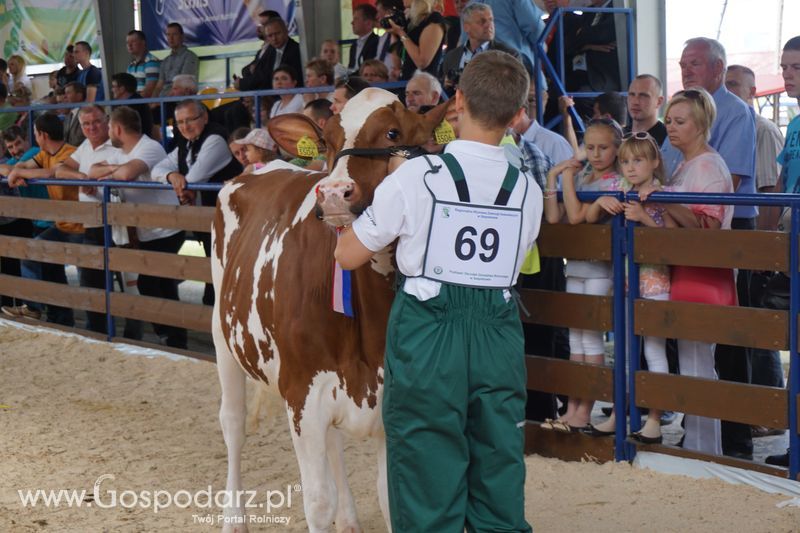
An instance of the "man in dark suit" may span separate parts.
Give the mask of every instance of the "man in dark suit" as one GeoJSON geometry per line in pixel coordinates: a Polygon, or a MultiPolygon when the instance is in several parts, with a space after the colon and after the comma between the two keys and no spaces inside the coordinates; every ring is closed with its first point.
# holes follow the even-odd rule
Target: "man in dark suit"
{"type": "MultiPolygon", "coordinates": [[[[63,127],[64,129],[64,140],[71,145],[77,147],[86,139],[79,122],[78,115],[79,107],[74,107],[69,110],[64,119],[63,127]]],[[[80,82],[75,81],[68,83],[65,87],[65,95],[67,102],[75,104],[86,101],[86,87],[80,82]]]]}
{"type": "Polygon", "coordinates": [[[520,59],[519,53],[508,46],[499,41],[495,40],[495,26],[491,7],[485,4],[475,2],[464,7],[461,13],[461,17],[467,40],[465,44],[452,50],[445,55],[442,64],[442,70],[440,78],[444,79],[444,89],[451,97],[455,90],[459,75],[469,61],[477,54],[486,50],[499,50],[520,59]]]}
{"type": "Polygon", "coordinates": [[[352,20],[351,24],[353,32],[357,37],[356,42],[351,45],[349,53],[348,71],[352,73],[358,71],[362,63],[366,60],[375,58],[378,53],[378,44],[380,37],[373,32],[376,22],[377,16],[377,12],[376,8],[369,4],[362,4],[354,8],[352,20]]]}
{"type": "MultiPolygon", "coordinates": [[[[294,68],[296,72],[303,73],[303,68],[299,45],[289,37],[287,26],[281,18],[271,18],[263,12],[259,15],[261,32],[267,46],[260,51],[255,61],[242,69],[243,78],[236,78],[236,84],[237,88],[244,91],[249,90],[272,89],[272,76],[273,70],[282,64],[286,64],[294,68]]],[[[302,77],[298,82],[298,86],[302,86],[302,77]]]]}

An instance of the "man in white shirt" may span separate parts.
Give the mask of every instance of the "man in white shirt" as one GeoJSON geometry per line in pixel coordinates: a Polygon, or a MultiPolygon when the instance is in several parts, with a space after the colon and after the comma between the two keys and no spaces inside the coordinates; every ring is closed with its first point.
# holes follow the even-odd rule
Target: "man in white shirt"
{"type": "MultiPolygon", "coordinates": [[[[108,130],[108,121],[103,108],[95,103],[79,108],[77,118],[85,139],[71,155],[55,168],[55,177],[63,179],[86,179],[93,164],[110,159],[118,150],[111,145],[108,130]]],[[[101,289],[105,289],[105,279],[103,270],[79,268],[80,286],[101,289]]],[[[105,241],[103,225],[93,226],[84,223],[83,244],[103,246],[105,241]]],[[[107,334],[105,314],[87,311],[87,330],[107,334]]],[[[102,191],[92,187],[81,187],[79,191],[79,202],[102,202],[102,191]]]]}
{"type": "MultiPolygon", "coordinates": [[[[115,109],[111,115],[109,131],[112,144],[120,150],[104,163],[93,165],[90,175],[96,179],[106,179],[151,182],[151,170],[166,157],[166,153],[161,145],[141,132],[141,123],[138,113],[129,107],[123,106],[115,109]]],[[[138,249],[176,254],[182,246],[185,236],[183,231],[174,229],[137,227],[138,249]]],[[[179,301],[177,280],[142,274],[138,278],[138,287],[140,294],[179,301]]],[[[124,202],[150,204],[178,205],[178,201],[173,191],[165,190],[131,188],[122,190],[122,198],[124,202]]],[[[153,323],[154,330],[165,345],[186,350],[187,335],[184,328],[153,323]]]]}

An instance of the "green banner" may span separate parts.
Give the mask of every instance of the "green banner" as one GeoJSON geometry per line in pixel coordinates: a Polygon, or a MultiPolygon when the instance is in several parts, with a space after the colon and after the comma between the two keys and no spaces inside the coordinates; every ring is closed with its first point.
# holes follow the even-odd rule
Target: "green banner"
{"type": "Polygon", "coordinates": [[[0,43],[2,43],[2,57],[7,58],[13,54],[20,54],[29,65],[62,62],[66,45],[85,40],[92,46],[94,56],[100,55],[97,43],[97,27],[92,0],[0,0],[0,43]]]}

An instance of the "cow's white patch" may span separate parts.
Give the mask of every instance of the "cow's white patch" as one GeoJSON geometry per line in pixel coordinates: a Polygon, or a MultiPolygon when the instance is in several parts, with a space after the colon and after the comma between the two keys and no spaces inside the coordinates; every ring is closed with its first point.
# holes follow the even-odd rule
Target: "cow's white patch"
{"type": "MultiPolygon", "coordinates": [[[[224,186],[220,191],[219,196],[219,203],[223,217],[223,222],[224,236],[221,261],[222,265],[226,264],[226,258],[229,245],[233,234],[239,227],[239,217],[231,207],[231,195],[244,184],[242,183],[235,183],[224,186]]],[[[216,249],[212,245],[212,250],[216,249]]]]}
{"type": "MultiPolygon", "coordinates": [[[[336,372],[330,371],[322,371],[315,375],[310,386],[300,417],[301,434],[305,426],[318,428],[327,421],[335,427],[356,438],[366,438],[383,432],[382,420],[380,407],[382,400],[383,387],[382,383],[378,383],[376,391],[372,391],[375,400],[372,408],[366,396],[358,405],[348,393],[348,385],[340,380],[336,372]],[[333,389],[338,389],[335,399],[333,395],[333,389]]],[[[363,390],[358,389],[357,394],[363,394],[363,390]]],[[[382,376],[382,369],[378,374],[382,376]]]]}
{"type": "Polygon", "coordinates": [[[392,261],[391,247],[385,247],[385,248],[376,253],[371,259],[370,265],[373,270],[384,276],[388,276],[395,271],[392,261]]]}
{"type": "MultiPolygon", "coordinates": [[[[397,96],[385,90],[376,88],[367,88],[359,93],[346,103],[341,113],[341,126],[344,132],[345,140],[342,149],[353,148],[357,137],[370,115],[379,108],[390,105],[394,102],[399,100],[397,96]]],[[[328,181],[351,180],[347,168],[347,162],[350,156],[343,156],[331,171],[328,177],[324,178],[320,183],[328,181]]]]}
{"type": "Polygon", "coordinates": [[[256,175],[260,175],[274,170],[284,169],[294,171],[298,171],[311,172],[306,169],[282,160],[281,159],[277,159],[268,163],[259,169],[253,171],[252,174],[256,175]]]}

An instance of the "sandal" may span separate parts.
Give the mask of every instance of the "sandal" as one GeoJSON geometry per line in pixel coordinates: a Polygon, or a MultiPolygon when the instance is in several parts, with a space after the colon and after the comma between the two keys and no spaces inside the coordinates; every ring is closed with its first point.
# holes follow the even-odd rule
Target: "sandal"
{"type": "Polygon", "coordinates": [[[554,430],[554,425],[552,424],[556,421],[550,418],[545,418],[545,420],[544,421],[540,423],[539,427],[542,429],[547,430],[554,430]]]}
{"type": "Polygon", "coordinates": [[[606,431],[598,429],[597,427],[589,423],[583,430],[584,434],[594,437],[604,437],[611,436],[615,435],[615,431],[606,431]]]}
{"type": "Polygon", "coordinates": [[[562,420],[557,420],[552,422],[552,426],[555,431],[563,433],[571,433],[579,431],[581,429],[578,427],[572,426],[566,422],[562,420]]]}
{"type": "Polygon", "coordinates": [[[658,437],[648,437],[644,435],[640,432],[635,432],[630,435],[631,439],[643,444],[661,444],[663,441],[663,435],[659,435],[658,437]]]}

